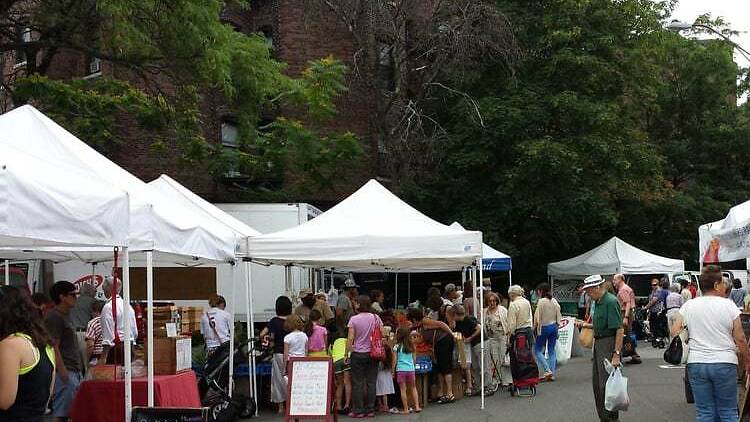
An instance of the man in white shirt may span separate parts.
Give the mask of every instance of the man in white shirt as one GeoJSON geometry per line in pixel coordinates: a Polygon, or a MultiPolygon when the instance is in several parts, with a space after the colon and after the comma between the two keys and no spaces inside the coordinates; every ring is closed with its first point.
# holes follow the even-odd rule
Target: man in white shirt
{"type": "Polygon", "coordinates": [[[123,341],[127,340],[134,342],[138,335],[138,329],[136,324],[135,313],[132,307],[128,303],[127,310],[127,315],[129,319],[130,329],[130,336],[125,335],[124,301],[119,294],[121,290],[121,284],[117,282],[117,294],[115,295],[117,326],[117,336],[115,336],[115,326],[112,305],[112,301],[114,281],[112,277],[107,276],[102,285],[104,294],[107,300],[102,310],[101,316],[102,342],[103,347],[102,356],[99,362],[105,362],[109,364],[120,364],[124,363],[124,358],[123,341]]]}
{"type": "Polygon", "coordinates": [[[225,297],[218,295],[212,295],[209,299],[209,305],[210,309],[204,313],[201,319],[201,332],[204,337],[208,352],[211,353],[224,343],[230,341],[231,329],[233,318],[229,313],[225,311],[226,305],[225,297]]]}

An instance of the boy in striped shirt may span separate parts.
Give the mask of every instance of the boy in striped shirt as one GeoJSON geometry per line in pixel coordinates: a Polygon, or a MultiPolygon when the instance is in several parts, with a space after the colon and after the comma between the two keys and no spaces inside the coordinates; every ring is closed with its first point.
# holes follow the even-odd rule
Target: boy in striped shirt
{"type": "Polygon", "coordinates": [[[103,306],[103,302],[99,301],[94,301],[91,306],[92,314],[93,318],[88,323],[85,335],[86,339],[87,352],[90,366],[95,366],[100,358],[103,351],[101,317],[101,313],[103,306]]]}

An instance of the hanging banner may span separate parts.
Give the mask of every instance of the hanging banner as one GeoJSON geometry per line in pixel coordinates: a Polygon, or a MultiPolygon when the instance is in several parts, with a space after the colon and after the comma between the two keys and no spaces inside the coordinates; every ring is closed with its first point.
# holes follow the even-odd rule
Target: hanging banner
{"type": "Polygon", "coordinates": [[[573,349],[573,342],[575,327],[575,318],[571,317],[563,317],[560,322],[558,328],[558,339],[555,348],[557,363],[562,365],[567,363],[571,357],[573,349]]]}
{"type": "Polygon", "coordinates": [[[699,229],[699,244],[701,261],[705,264],[724,262],[747,258],[750,254],[750,220],[741,223],[729,228],[725,228],[718,226],[712,229],[712,224],[703,225],[699,229]]]}

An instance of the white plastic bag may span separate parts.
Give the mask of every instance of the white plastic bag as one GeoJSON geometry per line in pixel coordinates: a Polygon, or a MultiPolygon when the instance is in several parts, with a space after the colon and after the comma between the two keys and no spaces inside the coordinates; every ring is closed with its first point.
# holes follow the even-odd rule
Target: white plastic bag
{"type": "Polygon", "coordinates": [[[621,411],[627,411],[630,403],[627,387],[628,379],[622,375],[621,367],[614,368],[608,360],[604,360],[604,365],[606,370],[610,374],[605,387],[605,398],[604,403],[605,409],[612,412],[621,411]]]}

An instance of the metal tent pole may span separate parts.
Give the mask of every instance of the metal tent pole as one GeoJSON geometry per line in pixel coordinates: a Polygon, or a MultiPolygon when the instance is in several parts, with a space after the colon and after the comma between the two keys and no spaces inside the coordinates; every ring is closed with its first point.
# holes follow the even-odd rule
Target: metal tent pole
{"type": "MultiPolygon", "coordinates": [[[[245,296],[248,311],[247,328],[247,337],[249,342],[252,342],[254,337],[254,312],[252,286],[252,269],[250,260],[246,258],[245,263],[246,283],[245,296]]],[[[258,397],[255,380],[256,376],[256,364],[253,343],[249,343],[249,348],[250,352],[248,357],[250,390],[251,393],[255,402],[256,417],[258,413],[258,397]]]]}
{"type": "Polygon", "coordinates": [[[408,289],[407,296],[407,307],[412,303],[411,298],[411,273],[407,273],[407,285],[408,289]]]}
{"type": "MultiPolygon", "coordinates": [[[[131,420],[132,407],[132,372],[131,351],[132,347],[131,340],[131,324],[129,315],[130,297],[129,251],[128,247],[122,247],[123,260],[122,264],[123,280],[123,307],[122,316],[124,319],[124,355],[125,389],[125,421],[128,422],[131,420]]],[[[118,325],[115,320],[114,329],[118,331],[118,325]]]]}
{"type": "Polygon", "coordinates": [[[233,262],[231,265],[231,278],[232,282],[231,293],[227,306],[229,307],[229,313],[231,317],[230,334],[230,345],[229,347],[230,351],[229,368],[228,393],[231,398],[233,396],[234,386],[234,359],[235,337],[235,329],[234,325],[235,317],[235,306],[236,284],[235,275],[236,277],[236,266],[233,262]]]}
{"type": "MultiPolygon", "coordinates": [[[[473,268],[471,279],[472,279],[472,298],[476,298],[476,292],[481,284],[481,281],[477,280],[477,267],[476,264],[473,268]]],[[[482,305],[475,302],[473,309],[474,318],[478,320],[478,313],[479,309],[482,309],[482,305]]]]}
{"type": "Polygon", "coordinates": [[[399,273],[397,272],[395,275],[395,298],[394,309],[398,309],[398,277],[399,273]]]}
{"type": "Polygon", "coordinates": [[[5,284],[6,286],[10,286],[10,270],[9,268],[10,262],[7,258],[4,262],[4,272],[5,284]]]}
{"type": "MultiPolygon", "coordinates": [[[[479,289],[480,294],[479,303],[475,308],[481,307],[482,310],[480,314],[481,318],[480,322],[481,326],[480,334],[481,362],[481,408],[485,409],[485,338],[484,334],[485,320],[485,314],[483,306],[484,302],[484,288],[479,289]]],[[[479,279],[483,281],[483,268],[480,260],[479,271],[479,279]]]]}
{"type": "Polygon", "coordinates": [[[147,311],[147,392],[148,398],[147,402],[149,407],[154,407],[154,353],[153,310],[153,251],[146,251],[146,263],[147,311]]]}
{"type": "Polygon", "coordinates": [[[508,272],[509,278],[509,288],[512,284],[512,270],[511,268],[508,272]]]}

